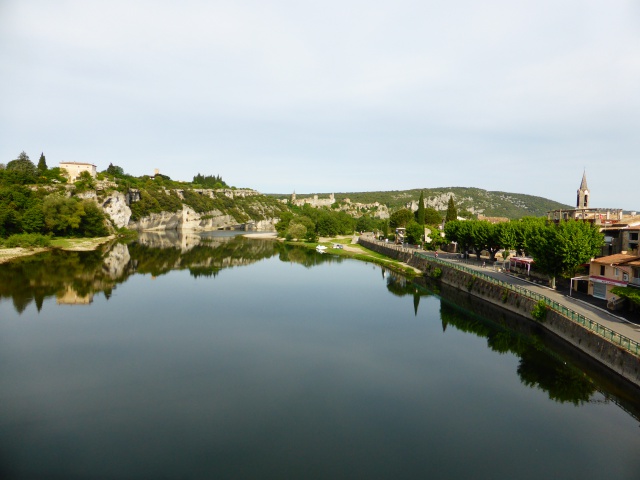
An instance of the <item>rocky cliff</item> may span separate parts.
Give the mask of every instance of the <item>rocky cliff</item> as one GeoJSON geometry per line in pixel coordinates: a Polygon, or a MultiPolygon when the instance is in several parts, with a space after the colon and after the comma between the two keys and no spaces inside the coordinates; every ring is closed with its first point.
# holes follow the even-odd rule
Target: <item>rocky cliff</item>
{"type": "Polygon", "coordinates": [[[256,221],[251,221],[241,224],[232,216],[216,210],[211,211],[200,214],[188,206],[184,205],[181,211],[175,212],[169,212],[153,213],[135,222],[128,222],[128,228],[137,230],[154,231],[170,230],[187,231],[207,231],[223,229],[237,228],[241,225],[247,225],[247,229],[259,231],[273,231],[278,220],[274,218],[256,221]]]}
{"type": "MultiPolygon", "coordinates": [[[[216,209],[200,213],[184,203],[179,211],[151,213],[135,221],[131,221],[132,213],[129,203],[140,199],[139,191],[137,196],[113,191],[99,198],[94,196],[95,200],[100,204],[103,210],[109,217],[117,228],[126,228],[143,231],[205,231],[240,228],[255,231],[273,231],[279,219],[276,211],[270,209],[263,205],[259,208],[260,214],[258,219],[252,221],[252,215],[238,204],[234,206],[234,212],[249,220],[238,221],[234,216],[216,209]]],[[[230,193],[225,190],[221,194],[230,199],[235,193],[235,198],[246,198],[250,196],[259,196],[257,192],[251,195],[244,191],[230,193]]],[[[212,190],[207,196],[215,194],[212,190]]]]}
{"type": "Polygon", "coordinates": [[[128,203],[128,197],[121,193],[113,191],[101,204],[103,210],[111,219],[116,227],[121,228],[128,226],[132,213],[128,203]]]}

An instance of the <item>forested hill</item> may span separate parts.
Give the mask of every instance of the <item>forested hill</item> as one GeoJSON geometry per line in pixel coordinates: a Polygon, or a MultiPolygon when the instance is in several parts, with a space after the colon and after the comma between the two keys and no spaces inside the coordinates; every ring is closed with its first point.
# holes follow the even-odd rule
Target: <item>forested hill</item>
{"type": "MultiPolygon", "coordinates": [[[[526,216],[545,216],[547,211],[563,208],[573,208],[567,205],[541,197],[523,194],[494,191],[489,191],[477,188],[459,187],[443,187],[393,191],[361,192],[334,193],[336,202],[340,202],[347,198],[352,202],[367,204],[378,202],[387,205],[391,211],[404,207],[412,202],[417,202],[423,191],[426,206],[445,212],[450,195],[453,194],[455,204],[459,212],[466,210],[475,214],[481,213],[486,216],[497,217],[506,217],[512,219],[520,218],[526,216]]],[[[326,198],[329,194],[318,193],[319,198],[326,198]]],[[[297,194],[297,198],[301,199],[311,195],[297,194]]],[[[280,198],[287,198],[287,195],[276,195],[280,198]]]]}

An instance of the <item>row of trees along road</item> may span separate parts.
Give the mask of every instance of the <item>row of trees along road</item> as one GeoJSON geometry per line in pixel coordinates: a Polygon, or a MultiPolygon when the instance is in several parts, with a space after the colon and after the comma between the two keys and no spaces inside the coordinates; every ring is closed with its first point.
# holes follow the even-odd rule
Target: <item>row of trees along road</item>
{"type": "Polygon", "coordinates": [[[555,223],[549,222],[543,218],[526,218],[495,224],[484,221],[450,221],[445,224],[445,233],[448,241],[457,242],[462,251],[474,251],[479,259],[482,250],[489,252],[491,260],[495,260],[496,252],[503,249],[507,252],[514,249],[518,255],[526,254],[534,259],[536,269],[550,277],[552,288],[555,288],[555,281],[558,276],[569,277],[574,276],[581,265],[587,263],[598,254],[604,242],[604,237],[597,227],[590,223],[572,220],[555,223]]]}

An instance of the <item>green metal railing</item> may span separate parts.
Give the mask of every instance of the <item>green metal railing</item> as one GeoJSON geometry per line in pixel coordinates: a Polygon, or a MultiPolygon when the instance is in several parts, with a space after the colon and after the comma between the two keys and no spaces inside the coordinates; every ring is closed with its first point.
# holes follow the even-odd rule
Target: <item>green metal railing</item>
{"type": "Polygon", "coordinates": [[[470,274],[476,277],[515,292],[525,297],[530,298],[536,301],[544,301],[547,306],[572,321],[599,335],[609,341],[624,348],[632,353],[636,355],[640,355],[640,343],[614,331],[607,327],[578,313],[562,304],[545,296],[520,286],[512,284],[488,275],[484,273],[450,261],[445,260],[419,252],[414,252],[414,256],[470,274]]]}

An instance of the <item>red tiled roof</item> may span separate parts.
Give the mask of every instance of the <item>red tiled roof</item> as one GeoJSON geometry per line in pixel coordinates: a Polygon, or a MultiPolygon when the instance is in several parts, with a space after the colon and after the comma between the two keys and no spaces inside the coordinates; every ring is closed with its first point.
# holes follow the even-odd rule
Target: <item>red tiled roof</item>
{"type": "Polygon", "coordinates": [[[607,256],[594,259],[592,263],[612,265],[613,264],[617,265],[622,264],[626,264],[633,261],[640,261],[640,257],[635,255],[625,254],[616,254],[607,256]]]}

